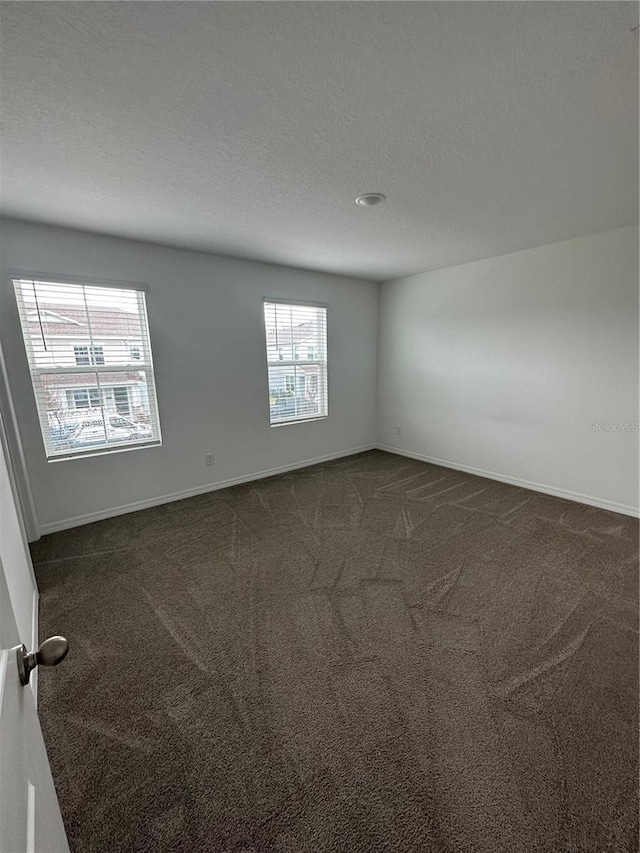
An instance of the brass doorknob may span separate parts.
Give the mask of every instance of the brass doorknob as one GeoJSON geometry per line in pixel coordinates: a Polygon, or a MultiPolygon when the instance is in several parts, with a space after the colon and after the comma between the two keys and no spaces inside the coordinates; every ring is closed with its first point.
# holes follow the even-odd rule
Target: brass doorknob
{"type": "Polygon", "coordinates": [[[41,643],[35,652],[29,653],[23,643],[16,648],[18,670],[20,681],[23,686],[28,685],[31,671],[38,665],[47,666],[54,666],[60,663],[66,656],[69,650],[69,644],[67,639],[61,636],[55,636],[49,638],[41,643]]]}

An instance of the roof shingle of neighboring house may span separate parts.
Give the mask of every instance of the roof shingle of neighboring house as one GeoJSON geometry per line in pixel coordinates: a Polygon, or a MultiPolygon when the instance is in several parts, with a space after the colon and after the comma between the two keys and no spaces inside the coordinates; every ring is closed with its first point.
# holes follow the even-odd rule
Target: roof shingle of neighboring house
{"type": "MultiPolygon", "coordinates": [[[[75,387],[82,388],[97,387],[97,381],[93,373],[82,373],[80,374],[65,374],[61,377],[59,374],[43,375],[41,379],[44,388],[54,393],[60,390],[75,387]]],[[[137,384],[142,381],[141,372],[137,371],[120,371],[112,373],[100,372],[99,377],[99,385],[104,388],[113,386],[137,384]]]]}
{"type": "Polygon", "coordinates": [[[304,322],[293,326],[279,326],[278,330],[277,341],[275,327],[269,328],[266,333],[267,345],[273,347],[280,346],[284,347],[289,345],[293,342],[294,344],[301,343],[311,338],[315,339],[317,336],[317,329],[316,324],[309,322],[304,322]]]}
{"type": "Polygon", "coordinates": [[[27,314],[31,334],[38,334],[41,325],[46,338],[60,336],[86,339],[90,333],[93,338],[107,337],[138,338],[142,337],[141,319],[138,314],[124,311],[118,308],[100,309],[91,308],[90,319],[84,310],[57,304],[40,304],[36,307],[28,307],[27,314]]]}

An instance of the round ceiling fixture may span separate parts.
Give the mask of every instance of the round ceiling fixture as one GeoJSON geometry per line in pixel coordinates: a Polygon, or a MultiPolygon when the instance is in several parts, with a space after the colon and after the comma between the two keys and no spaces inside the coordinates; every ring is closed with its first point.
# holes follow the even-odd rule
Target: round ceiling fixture
{"type": "Polygon", "coordinates": [[[386,197],[380,193],[367,193],[357,197],[355,201],[359,206],[368,207],[377,205],[385,201],[386,197]]]}

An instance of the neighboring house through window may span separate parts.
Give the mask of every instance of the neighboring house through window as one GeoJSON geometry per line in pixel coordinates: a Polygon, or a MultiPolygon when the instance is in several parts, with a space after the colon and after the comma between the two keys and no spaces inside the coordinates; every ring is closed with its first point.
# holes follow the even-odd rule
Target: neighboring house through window
{"type": "Polygon", "coordinates": [[[327,347],[327,310],[325,306],[311,304],[280,302],[265,299],[265,322],[270,412],[270,422],[272,426],[327,417],[328,413],[327,347]]]}
{"type": "Polygon", "coordinates": [[[51,460],[135,446],[160,445],[161,439],[144,289],[139,286],[101,285],[15,278],[13,282],[47,458],[51,460]]]}

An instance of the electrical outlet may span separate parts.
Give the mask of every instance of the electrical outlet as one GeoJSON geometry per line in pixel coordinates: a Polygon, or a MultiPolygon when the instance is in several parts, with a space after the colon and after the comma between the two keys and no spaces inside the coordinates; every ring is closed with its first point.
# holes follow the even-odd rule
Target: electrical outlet
{"type": "Polygon", "coordinates": [[[214,454],[211,452],[205,454],[205,461],[207,466],[213,466],[214,464],[214,454]]]}
{"type": "Polygon", "coordinates": [[[397,427],[396,425],[396,434],[397,436],[401,436],[402,434],[402,426],[398,425],[397,427]]]}

